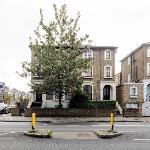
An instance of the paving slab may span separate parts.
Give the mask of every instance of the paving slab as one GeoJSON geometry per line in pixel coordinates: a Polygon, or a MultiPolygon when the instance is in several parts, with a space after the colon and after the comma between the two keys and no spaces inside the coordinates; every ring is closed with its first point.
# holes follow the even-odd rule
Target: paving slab
{"type": "MultiPolygon", "coordinates": [[[[36,118],[37,122],[41,122],[54,123],[70,123],[87,122],[108,122],[110,121],[110,117],[38,117],[36,118]]],[[[0,122],[31,122],[31,117],[17,116],[11,116],[11,114],[2,114],[4,115],[0,115],[0,122]]],[[[150,117],[143,117],[139,118],[135,117],[128,117],[128,118],[120,116],[118,116],[114,118],[114,121],[117,122],[143,122],[150,123],[150,117]]]]}

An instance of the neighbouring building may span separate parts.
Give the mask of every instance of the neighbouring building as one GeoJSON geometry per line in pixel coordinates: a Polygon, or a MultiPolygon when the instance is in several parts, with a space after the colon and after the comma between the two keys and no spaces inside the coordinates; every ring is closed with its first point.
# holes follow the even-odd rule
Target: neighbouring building
{"type": "Polygon", "coordinates": [[[5,86],[3,93],[4,97],[3,95],[4,99],[4,102],[12,106],[15,106],[17,102],[23,103],[22,104],[22,106],[24,102],[24,105],[28,105],[27,104],[29,100],[29,93],[28,92],[20,91],[19,90],[15,88],[11,89],[7,86],[5,86]]]}
{"type": "MultiPolygon", "coordinates": [[[[80,48],[83,50],[83,58],[87,59],[91,59],[92,63],[91,67],[86,70],[85,69],[82,73],[83,78],[84,76],[84,81],[82,86],[84,91],[85,91],[91,95],[91,100],[116,100],[116,91],[115,72],[115,56],[117,48],[118,47],[110,46],[90,46],[90,50],[87,50],[84,45],[80,48]]],[[[41,94],[35,91],[34,92],[30,94],[31,99],[29,104],[28,107],[32,107],[36,102],[37,104],[42,103],[42,104],[38,106],[43,107],[55,107],[59,104],[58,103],[57,95],[49,96],[45,94],[41,94]]],[[[31,76],[31,82],[37,84],[42,83],[42,80],[40,79],[38,74],[31,76]]],[[[37,64],[37,61],[35,57],[35,51],[31,49],[31,63],[37,64]]],[[[64,95],[62,101],[63,107],[67,107],[67,105],[69,101],[68,97],[64,95]]]]}
{"type": "MultiPolygon", "coordinates": [[[[129,54],[121,60],[121,67],[120,82],[118,83],[117,90],[117,99],[120,103],[121,105],[124,103],[126,103],[126,107],[131,108],[137,108],[139,104],[139,108],[143,116],[150,116],[150,42],[143,44],[134,50],[129,54]]],[[[118,78],[118,76],[115,77],[118,78]]]]}
{"type": "Polygon", "coordinates": [[[3,93],[5,88],[3,87],[5,87],[5,83],[4,82],[0,82],[0,102],[3,102],[3,93]]]}

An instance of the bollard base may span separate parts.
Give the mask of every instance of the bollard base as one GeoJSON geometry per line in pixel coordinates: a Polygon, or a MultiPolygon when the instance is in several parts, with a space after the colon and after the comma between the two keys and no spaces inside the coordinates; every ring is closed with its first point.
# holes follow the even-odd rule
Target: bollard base
{"type": "Polygon", "coordinates": [[[93,132],[100,138],[112,138],[117,137],[123,134],[121,133],[109,130],[107,131],[101,130],[97,130],[93,132]]]}
{"type": "Polygon", "coordinates": [[[52,138],[52,131],[47,129],[41,129],[37,130],[29,130],[29,131],[24,133],[24,135],[33,137],[44,138],[52,138]]]}

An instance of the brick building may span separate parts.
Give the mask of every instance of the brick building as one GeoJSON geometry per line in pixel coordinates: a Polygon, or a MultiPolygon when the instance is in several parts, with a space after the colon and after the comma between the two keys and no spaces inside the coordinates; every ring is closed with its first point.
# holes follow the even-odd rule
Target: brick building
{"type": "Polygon", "coordinates": [[[121,60],[121,72],[120,77],[121,81],[117,88],[117,100],[118,100],[120,104],[127,103],[134,103],[136,102],[140,104],[141,102],[142,106],[142,115],[145,116],[149,116],[150,114],[150,42],[143,44],[137,48],[121,60]]]}
{"type": "MultiPolygon", "coordinates": [[[[85,70],[81,73],[84,78],[83,85],[82,84],[83,89],[91,95],[91,100],[97,100],[95,99],[102,100],[116,100],[116,91],[115,72],[115,55],[117,47],[111,46],[90,46],[90,50],[87,51],[85,47],[83,45],[81,48],[83,51],[83,58],[92,60],[91,66],[89,69],[85,70]]],[[[39,101],[43,101],[42,107],[54,107],[58,104],[58,100],[56,95],[51,96],[47,96],[46,94],[39,95],[36,91],[31,96],[31,100],[29,106],[30,107],[33,102],[39,101]]],[[[42,82],[38,76],[39,75],[33,76],[32,74],[31,81],[37,84],[42,82]]],[[[68,101],[69,101],[69,97],[64,95],[62,101],[63,107],[67,107],[68,101]]],[[[32,54],[31,61],[32,63],[36,63],[35,55],[34,54],[34,50],[32,50],[32,54]]]]}

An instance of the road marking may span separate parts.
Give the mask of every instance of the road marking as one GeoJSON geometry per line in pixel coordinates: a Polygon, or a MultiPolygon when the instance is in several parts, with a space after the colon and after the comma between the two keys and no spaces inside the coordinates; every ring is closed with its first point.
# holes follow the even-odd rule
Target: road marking
{"type": "Polygon", "coordinates": [[[120,131],[118,132],[125,133],[137,133],[137,131],[120,131]]]}
{"type": "Polygon", "coordinates": [[[10,133],[1,133],[0,135],[5,135],[10,133]]]}
{"type": "Polygon", "coordinates": [[[15,131],[11,131],[13,132],[8,132],[11,133],[18,133],[15,131]]]}
{"type": "Polygon", "coordinates": [[[11,140],[15,138],[13,138],[0,138],[0,140],[11,140]]]}
{"type": "Polygon", "coordinates": [[[135,141],[150,141],[150,139],[132,139],[135,141]]]}
{"type": "Polygon", "coordinates": [[[104,127],[102,126],[106,127],[107,126],[111,126],[109,125],[90,125],[93,127],[104,127]]]}
{"type": "Polygon", "coordinates": [[[79,125],[66,125],[69,127],[77,127],[81,125],[79,125]]]}
{"type": "MultiPolygon", "coordinates": [[[[150,125],[135,125],[137,124],[133,125],[115,125],[114,123],[114,126],[119,127],[150,127],[150,125]]],[[[92,125],[90,126],[97,127],[106,127],[111,125],[104,125],[100,124],[98,125],[92,125]]]]}
{"type": "Polygon", "coordinates": [[[2,135],[12,134],[17,133],[24,132],[26,131],[14,131],[10,132],[0,133],[0,137],[2,135]]]}
{"type": "Polygon", "coordinates": [[[130,125],[114,125],[116,126],[120,127],[118,126],[123,127],[124,126],[129,127],[127,126],[132,127],[150,127],[150,125],[141,125],[137,124],[139,125],[134,124],[136,125],[132,124],[130,125]]]}

